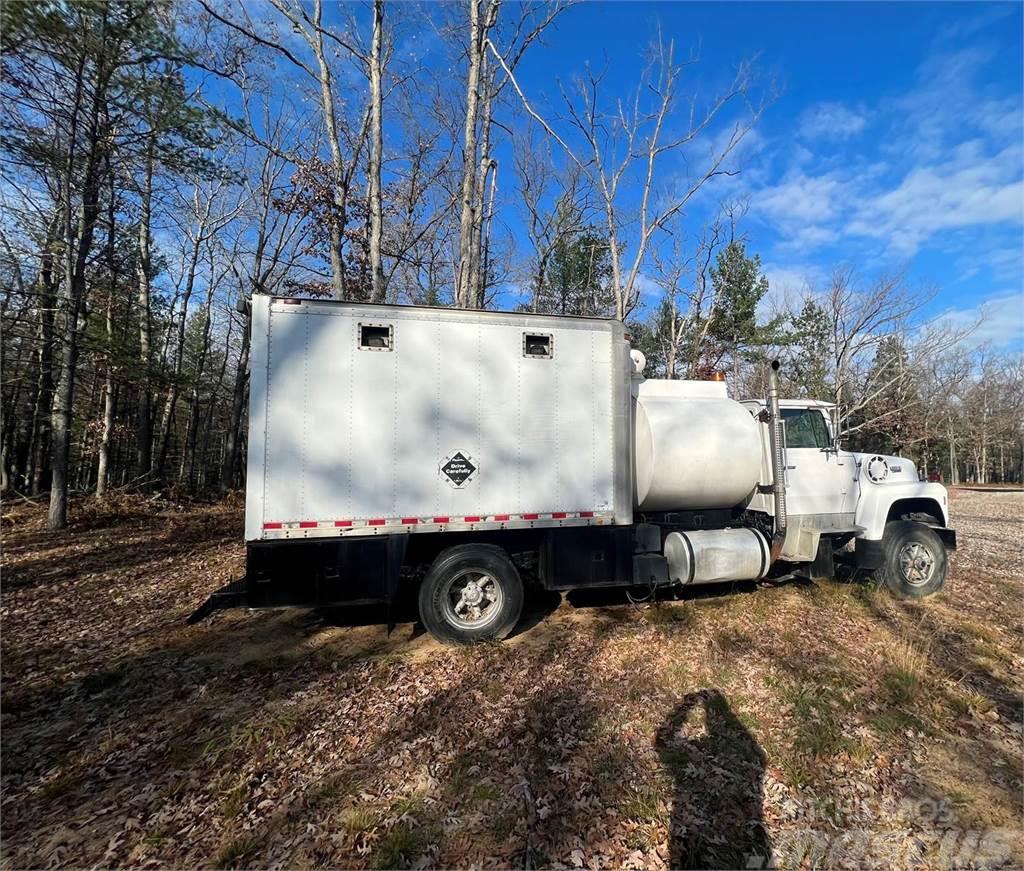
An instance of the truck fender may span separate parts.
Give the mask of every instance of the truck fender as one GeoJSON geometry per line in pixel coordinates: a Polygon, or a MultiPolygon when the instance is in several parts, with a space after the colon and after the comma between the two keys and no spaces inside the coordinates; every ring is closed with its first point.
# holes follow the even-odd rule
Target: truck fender
{"type": "Polygon", "coordinates": [[[868,540],[882,540],[886,524],[890,519],[898,519],[905,514],[923,513],[933,516],[939,527],[945,528],[949,526],[948,499],[946,488],[938,483],[913,482],[893,483],[862,487],[856,514],[856,523],[865,530],[859,537],[868,540]]]}

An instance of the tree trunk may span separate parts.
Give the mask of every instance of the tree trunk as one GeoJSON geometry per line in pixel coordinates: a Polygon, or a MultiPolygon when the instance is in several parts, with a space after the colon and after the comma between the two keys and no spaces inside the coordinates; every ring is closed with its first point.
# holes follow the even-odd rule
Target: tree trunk
{"type": "Polygon", "coordinates": [[[42,492],[47,484],[50,426],[54,386],[53,376],[54,332],[56,297],[53,275],[54,260],[52,251],[60,230],[60,215],[59,210],[55,215],[47,236],[46,248],[42,256],[38,283],[40,322],[40,342],[38,355],[39,363],[36,393],[33,410],[31,435],[29,441],[30,449],[29,470],[29,492],[34,495],[42,492]]]}
{"type": "Polygon", "coordinates": [[[85,290],[85,276],[98,207],[98,186],[96,182],[96,156],[99,146],[95,135],[85,175],[82,199],[83,205],[78,237],[79,241],[64,306],[63,347],[60,363],[60,373],[55,394],[52,417],[52,445],[51,456],[52,476],[49,512],[49,528],[56,530],[67,526],[67,508],[70,438],[76,373],[79,350],[79,322],[85,290]]]}
{"type": "Polygon", "coordinates": [[[189,416],[187,421],[182,460],[178,480],[185,483],[188,488],[192,489],[195,463],[195,458],[200,412],[200,391],[202,379],[205,374],[205,365],[208,352],[212,321],[212,300],[216,284],[210,282],[204,307],[205,319],[198,357],[190,391],[189,416]]]}
{"type": "Polygon", "coordinates": [[[139,257],[137,270],[138,286],[140,363],[142,371],[137,422],[137,451],[136,474],[141,479],[149,475],[152,470],[152,401],[150,377],[152,363],[151,354],[150,276],[152,267],[150,239],[155,140],[156,133],[151,131],[147,145],[143,182],[141,190],[141,204],[138,234],[138,251],[139,257]]]}
{"type": "Polygon", "coordinates": [[[477,227],[476,217],[477,193],[476,181],[477,171],[477,129],[479,113],[479,93],[481,70],[488,32],[496,19],[500,0],[489,0],[485,14],[481,16],[481,0],[469,0],[470,16],[469,67],[467,77],[467,98],[464,131],[463,166],[459,251],[459,262],[456,283],[456,306],[470,308],[474,303],[474,280],[472,258],[474,232],[477,227]]]}
{"type": "Polygon", "coordinates": [[[371,110],[371,128],[369,162],[369,199],[370,221],[369,250],[371,274],[372,302],[384,303],[386,292],[381,254],[383,223],[381,180],[383,144],[382,123],[382,55],[384,4],[383,0],[374,0],[374,16],[372,46],[369,67],[371,110]]]}
{"type": "Polygon", "coordinates": [[[314,0],[314,38],[311,45],[318,64],[321,104],[332,161],[335,203],[340,213],[331,219],[329,228],[331,243],[332,286],[334,298],[338,300],[346,299],[346,283],[341,249],[344,242],[345,218],[343,196],[341,184],[344,173],[344,161],[339,140],[333,94],[333,81],[331,68],[324,50],[321,27],[322,13],[322,0],[314,0]]]}
{"type": "MultiPolygon", "coordinates": [[[[82,179],[81,211],[76,242],[73,224],[71,199],[75,161],[75,132],[78,111],[84,89],[85,58],[83,53],[76,74],[76,88],[68,152],[63,181],[65,268],[61,306],[63,310],[63,345],[60,357],[60,367],[51,418],[51,463],[52,473],[48,517],[49,528],[55,530],[67,527],[67,511],[70,439],[76,371],[79,348],[79,321],[85,290],[85,276],[98,210],[100,133],[99,126],[101,104],[104,99],[108,72],[101,69],[93,86],[87,143],[89,147],[82,179]]],[[[106,11],[103,12],[98,40],[102,46],[106,33],[106,11]]]]}
{"type": "Polygon", "coordinates": [[[470,250],[470,274],[472,307],[483,308],[484,288],[486,281],[483,271],[483,238],[485,218],[485,199],[488,175],[491,170],[490,147],[492,111],[493,110],[492,90],[493,78],[489,71],[488,55],[483,50],[480,65],[480,97],[481,105],[479,109],[480,121],[480,157],[474,184],[473,219],[473,229],[470,250]]]}
{"type": "Polygon", "coordinates": [[[231,409],[226,436],[225,452],[221,477],[221,491],[233,489],[237,482],[236,470],[238,459],[238,449],[241,438],[241,424],[249,376],[248,367],[251,327],[251,308],[247,303],[238,363],[235,375],[231,409]]]}
{"type": "Polygon", "coordinates": [[[158,437],[159,448],[154,469],[154,477],[161,477],[166,464],[175,407],[180,391],[180,381],[182,376],[188,306],[194,287],[198,261],[205,231],[205,222],[201,219],[197,227],[185,282],[185,287],[182,297],[181,311],[177,321],[177,343],[174,360],[173,372],[168,391],[158,437]]]}

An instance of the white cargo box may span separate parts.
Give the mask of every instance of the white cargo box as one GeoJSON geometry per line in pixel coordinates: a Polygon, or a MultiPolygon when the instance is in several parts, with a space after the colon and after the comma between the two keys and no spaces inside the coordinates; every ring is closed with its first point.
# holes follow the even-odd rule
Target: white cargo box
{"type": "Polygon", "coordinates": [[[246,540],[364,535],[488,528],[632,523],[629,427],[629,349],[618,321],[420,307],[278,299],[255,295],[253,305],[246,525],[246,540]]]}

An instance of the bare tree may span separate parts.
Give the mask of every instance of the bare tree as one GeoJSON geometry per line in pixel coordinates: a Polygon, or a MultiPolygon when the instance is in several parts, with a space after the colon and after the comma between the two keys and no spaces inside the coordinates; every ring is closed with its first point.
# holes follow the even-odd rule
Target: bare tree
{"type": "Polygon", "coordinates": [[[369,203],[370,230],[369,239],[369,250],[371,274],[372,300],[379,303],[385,301],[386,288],[382,264],[383,212],[381,183],[383,144],[383,95],[382,78],[383,74],[384,0],[374,0],[373,17],[372,46],[368,61],[370,93],[369,203]]]}
{"type": "MultiPolygon", "coordinates": [[[[327,213],[332,290],[335,299],[346,299],[349,290],[343,256],[355,168],[358,163],[358,153],[371,128],[371,117],[379,123],[370,138],[378,142],[371,149],[379,147],[382,128],[380,102],[382,95],[380,86],[381,58],[379,51],[375,60],[371,60],[350,37],[323,26],[323,0],[313,0],[311,11],[301,0],[269,0],[275,10],[282,15],[294,32],[303,38],[313,57],[313,64],[308,63],[277,40],[262,36],[249,16],[244,3],[238,5],[240,21],[224,14],[208,0],[198,1],[211,18],[244,35],[255,43],[278,53],[315,83],[330,157],[333,208],[327,213]],[[355,147],[347,157],[342,148],[342,125],[338,116],[335,75],[327,48],[328,42],[355,59],[371,79],[371,104],[356,127],[355,147]],[[372,86],[373,75],[377,75],[376,90],[372,86]]],[[[381,0],[375,0],[373,45],[376,51],[382,43],[383,7],[381,0]]],[[[381,148],[374,162],[379,171],[381,148]]],[[[375,184],[379,189],[380,179],[378,174],[375,184]]]]}
{"type": "Polygon", "coordinates": [[[527,285],[532,291],[531,309],[537,312],[541,293],[545,283],[549,261],[557,246],[577,233],[583,228],[591,206],[579,167],[570,162],[562,173],[555,168],[548,143],[537,143],[532,126],[527,134],[517,139],[514,154],[514,163],[518,185],[518,200],[525,222],[527,235],[532,249],[527,273],[527,285]]]}

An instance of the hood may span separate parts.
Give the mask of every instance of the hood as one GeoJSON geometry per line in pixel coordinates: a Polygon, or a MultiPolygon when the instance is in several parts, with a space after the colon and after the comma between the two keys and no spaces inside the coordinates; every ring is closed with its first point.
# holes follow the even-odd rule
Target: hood
{"type": "Polygon", "coordinates": [[[863,483],[882,485],[895,482],[904,483],[909,481],[918,482],[919,476],[915,464],[907,458],[864,452],[866,453],[854,453],[859,471],[859,480],[863,483]]]}

